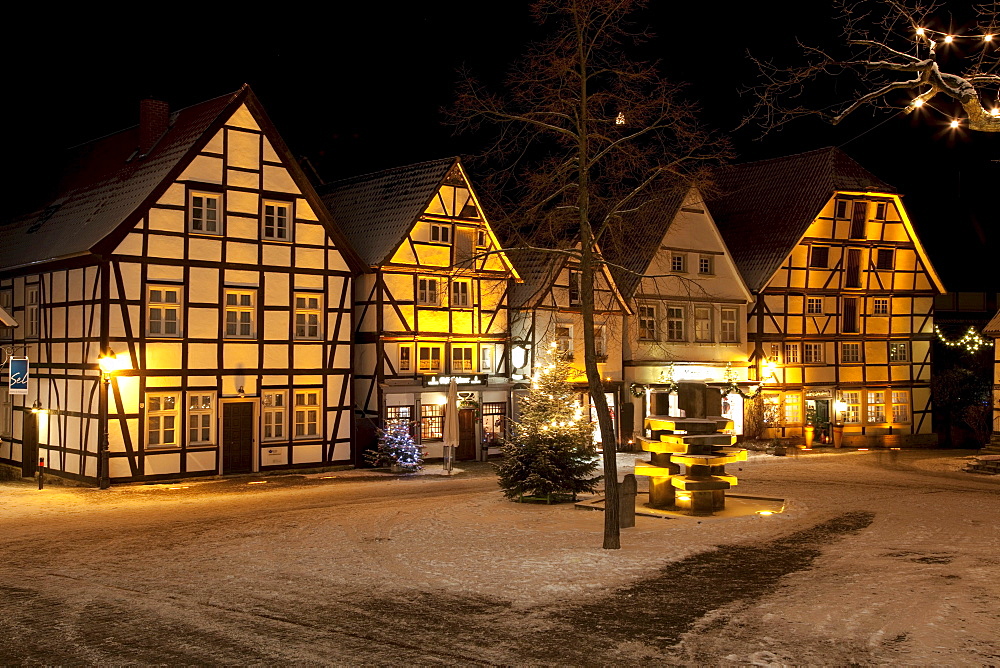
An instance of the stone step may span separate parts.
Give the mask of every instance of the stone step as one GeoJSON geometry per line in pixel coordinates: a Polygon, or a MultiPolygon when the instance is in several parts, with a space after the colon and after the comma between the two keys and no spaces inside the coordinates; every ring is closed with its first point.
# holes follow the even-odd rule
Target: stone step
{"type": "Polygon", "coordinates": [[[736,485],[737,481],[735,476],[725,475],[716,475],[705,477],[698,477],[674,476],[670,481],[672,486],[678,490],[691,491],[724,490],[736,485]]]}

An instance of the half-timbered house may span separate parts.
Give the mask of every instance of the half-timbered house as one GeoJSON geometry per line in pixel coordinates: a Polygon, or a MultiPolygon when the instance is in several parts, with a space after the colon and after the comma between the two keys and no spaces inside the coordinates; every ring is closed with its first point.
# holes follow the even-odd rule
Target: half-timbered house
{"type": "Polygon", "coordinates": [[[754,300],[747,322],[751,360],[757,379],[770,382],[766,400],[777,413],[771,417],[779,435],[800,435],[806,423],[815,423],[821,442],[828,439],[828,425],[838,418],[845,423],[845,444],[933,444],[930,383],[933,300],[944,289],[917,236],[899,194],[837,148],[828,148],[796,155],[734,166],[719,173],[718,185],[723,195],[708,204],[754,300]]]}
{"type": "Polygon", "coordinates": [[[381,171],[329,184],[321,189],[323,200],[370,271],[355,280],[355,386],[358,422],[358,453],[374,445],[377,431],[393,420],[416,424],[415,435],[429,457],[442,457],[445,416],[447,387],[455,377],[460,391],[458,460],[481,457],[498,440],[510,407],[510,368],[508,362],[508,314],[509,286],[518,276],[500,247],[459,159],[447,158],[381,171]]]}
{"type": "MultiPolygon", "coordinates": [[[[574,253],[563,250],[579,249],[579,244],[568,241],[564,246],[552,249],[534,248],[512,248],[509,252],[523,279],[513,290],[511,325],[511,336],[514,348],[529,351],[525,357],[528,376],[538,363],[544,364],[556,354],[571,362],[576,374],[571,380],[578,388],[581,402],[585,407],[590,405],[587,378],[585,368],[583,320],[581,309],[581,270],[574,253]]],[[[598,368],[606,389],[606,396],[616,427],[616,441],[624,434],[619,425],[623,376],[622,369],[622,337],[623,317],[629,310],[607,265],[603,263],[594,275],[594,334],[598,368]]],[[[590,408],[595,425],[594,442],[601,443],[602,437],[596,423],[596,413],[590,408]]]]}
{"type": "MultiPolygon", "coordinates": [[[[721,388],[748,380],[746,313],[752,299],[697,187],[670,193],[651,201],[625,221],[619,243],[605,243],[605,254],[621,293],[628,301],[630,313],[626,313],[622,348],[625,391],[622,397],[625,439],[643,431],[644,419],[654,408],[648,393],[669,388],[674,381],[701,381],[721,388]]],[[[733,392],[723,403],[724,416],[733,419],[736,433],[742,433],[743,397],[733,392]]],[[[674,392],[667,397],[670,408],[676,410],[678,396],[674,392]]]]}
{"type": "Polygon", "coordinates": [[[139,125],[73,149],[54,197],[0,229],[0,297],[24,325],[16,330],[0,330],[3,341],[30,358],[32,374],[28,396],[0,396],[11,434],[0,449],[0,461],[32,474],[38,457],[57,475],[84,481],[138,481],[351,462],[351,275],[363,270],[248,86],[239,91],[171,113],[163,101],[143,100],[139,125]]]}

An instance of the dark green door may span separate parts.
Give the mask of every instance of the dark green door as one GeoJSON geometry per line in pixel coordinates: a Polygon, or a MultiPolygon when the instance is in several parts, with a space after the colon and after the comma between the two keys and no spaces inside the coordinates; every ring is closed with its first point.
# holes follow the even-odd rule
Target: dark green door
{"type": "Polygon", "coordinates": [[[254,425],[253,421],[254,409],[252,402],[223,403],[222,474],[247,473],[253,471],[253,441],[254,425]]]}

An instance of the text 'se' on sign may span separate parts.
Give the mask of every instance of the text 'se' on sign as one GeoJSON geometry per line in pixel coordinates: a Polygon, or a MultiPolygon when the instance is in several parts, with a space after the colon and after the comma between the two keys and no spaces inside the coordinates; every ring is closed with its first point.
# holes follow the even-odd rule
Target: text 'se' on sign
{"type": "Polygon", "coordinates": [[[30,372],[30,367],[28,357],[11,357],[9,361],[9,394],[14,395],[28,395],[28,383],[30,372]]]}

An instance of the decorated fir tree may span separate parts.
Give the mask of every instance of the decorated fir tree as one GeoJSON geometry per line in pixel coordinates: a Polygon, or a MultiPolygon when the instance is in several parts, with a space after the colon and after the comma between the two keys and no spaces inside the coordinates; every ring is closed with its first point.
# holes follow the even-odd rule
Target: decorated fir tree
{"type": "Polygon", "coordinates": [[[592,439],[592,426],[576,399],[576,393],[568,381],[573,372],[571,365],[563,359],[557,358],[535,372],[529,393],[521,401],[519,422],[514,423],[510,434],[501,447],[502,460],[495,465],[499,484],[508,499],[520,499],[525,496],[544,497],[549,503],[560,495],[576,497],[577,492],[594,492],[601,477],[593,475],[598,466],[596,449],[592,439]]]}
{"type": "Polygon", "coordinates": [[[415,443],[411,431],[411,425],[404,421],[396,421],[379,431],[379,437],[376,449],[367,451],[364,456],[372,466],[397,466],[412,471],[421,470],[423,461],[422,447],[415,443]]]}

